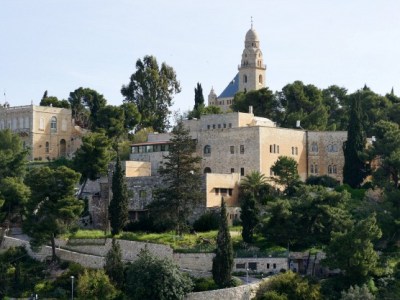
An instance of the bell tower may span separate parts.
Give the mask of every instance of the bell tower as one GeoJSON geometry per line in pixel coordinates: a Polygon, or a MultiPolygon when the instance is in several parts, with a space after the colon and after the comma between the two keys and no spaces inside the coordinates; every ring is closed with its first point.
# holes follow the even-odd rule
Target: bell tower
{"type": "Polygon", "coordinates": [[[251,20],[251,29],[246,33],[245,40],[245,47],[242,54],[241,64],[238,66],[239,74],[239,91],[248,91],[257,90],[265,87],[265,82],[266,66],[263,61],[263,55],[260,49],[260,42],[258,36],[256,32],[253,28],[253,23],[251,20]]]}

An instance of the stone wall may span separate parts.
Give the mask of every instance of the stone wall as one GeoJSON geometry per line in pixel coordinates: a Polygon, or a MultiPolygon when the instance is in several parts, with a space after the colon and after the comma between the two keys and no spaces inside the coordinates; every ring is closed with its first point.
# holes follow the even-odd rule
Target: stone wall
{"type": "Polygon", "coordinates": [[[210,272],[212,269],[212,260],[215,255],[214,253],[174,253],[173,256],[174,262],[182,269],[187,269],[206,272],[210,272]]]}
{"type": "Polygon", "coordinates": [[[261,282],[252,284],[244,285],[232,288],[223,289],[210,291],[191,293],[187,294],[185,298],[187,300],[243,300],[247,300],[252,299],[255,295],[258,288],[261,282]]]}
{"type": "MultiPolygon", "coordinates": [[[[173,251],[171,247],[165,245],[132,241],[122,240],[118,240],[121,248],[122,254],[122,259],[128,261],[132,261],[136,260],[137,256],[141,250],[146,248],[154,255],[161,258],[166,258],[173,259],[173,251]]],[[[105,256],[110,249],[112,243],[112,239],[106,239],[102,246],[98,244],[98,240],[94,239],[95,240],[86,239],[82,240],[78,239],[74,239],[67,243],[61,240],[57,240],[57,244],[66,249],[92,255],[101,256],[105,256]]]]}
{"type": "Polygon", "coordinates": [[[267,273],[278,273],[281,269],[288,270],[288,262],[287,258],[277,258],[271,257],[269,258],[234,258],[234,271],[245,271],[248,269],[253,272],[269,274],[267,273]]]}

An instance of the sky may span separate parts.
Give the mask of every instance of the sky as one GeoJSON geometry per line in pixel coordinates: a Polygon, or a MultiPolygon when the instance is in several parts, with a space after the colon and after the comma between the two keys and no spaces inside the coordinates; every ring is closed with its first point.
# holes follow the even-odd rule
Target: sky
{"type": "Polygon", "coordinates": [[[298,80],[324,88],[334,84],[347,88],[350,93],[367,84],[376,93],[385,94],[393,88],[396,94],[400,94],[400,1],[396,0],[234,0],[71,0],[0,0],[0,103],[8,101],[11,106],[38,104],[45,90],[51,95],[66,100],[70,92],[80,87],[88,87],[104,95],[110,105],[122,104],[121,86],[129,82],[130,75],[135,72],[135,61],[147,55],[154,55],[160,64],[164,62],[173,67],[183,90],[175,96],[172,110],[184,112],[194,107],[194,89],[198,81],[202,86],[206,100],[212,86],[218,95],[237,73],[244,45],[244,38],[251,25],[251,16],[260,40],[260,45],[267,68],[266,85],[273,91],[280,90],[287,84],[298,80]]]}

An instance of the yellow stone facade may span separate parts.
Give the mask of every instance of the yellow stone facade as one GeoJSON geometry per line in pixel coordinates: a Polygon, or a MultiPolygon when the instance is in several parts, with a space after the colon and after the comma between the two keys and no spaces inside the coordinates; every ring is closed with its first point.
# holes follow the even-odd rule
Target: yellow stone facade
{"type": "Polygon", "coordinates": [[[74,125],[70,109],[30,105],[13,107],[5,106],[0,106],[0,131],[7,128],[20,135],[25,147],[30,148],[30,154],[29,158],[32,160],[50,160],[64,156],[71,157],[76,150],[81,146],[81,138],[84,133],[79,127],[74,125]]]}
{"type": "MultiPolygon", "coordinates": [[[[332,132],[318,132],[277,127],[270,119],[256,117],[250,113],[227,113],[216,115],[206,115],[197,120],[187,120],[183,122],[190,131],[192,138],[197,140],[197,154],[202,158],[201,165],[202,172],[206,175],[205,202],[206,207],[220,206],[221,195],[232,206],[238,206],[238,186],[242,177],[254,171],[259,171],[272,181],[274,175],[271,168],[280,156],[286,156],[294,158],[298,164],[298,172],[303,182],[310,176],[328,175],[342,182],[342,172],[344,163],[343,148],[343,143],[347,138],[347,132],[340,131],[332,132]]],[[[157,176],[157,170],[168,150],[169,134],[150,134],[146,143],[132,145],[131,160],[138,161],[151,162],[152,176],[157,176]],[[164,145],[162,149],[160,145],[164,145]]]]}

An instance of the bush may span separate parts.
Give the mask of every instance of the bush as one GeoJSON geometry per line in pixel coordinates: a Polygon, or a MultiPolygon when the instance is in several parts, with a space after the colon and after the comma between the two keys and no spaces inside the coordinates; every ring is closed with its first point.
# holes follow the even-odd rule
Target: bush
{"type": "Polygon", "coordinates": [[[337,180],[327,175],[322,175],[324,176],[311,176],[306,180],[306,184],[311,185],[318,185],[326,187],[334,188],[338,186],[339,186],[340,182],[337,180]]]}
{"type": "Polygon", "coordinates": [[[124,231],[134,232],[138,231],[145,232],[151,232],[160,233],[165,232],[174,228],[174,227],[173,223],[169,220],[159,220],[155,221],[152,216],[142,216],[144,217],[140,217],[138,221],[132,221],[127,224],[124,229],[124,231]]]}
{"type": "Polygon", "coordinates": [[[220,220],[219,214],[218,214],[214,212],[207,212],[204,214],[198,219],[193,223],[193,229],[196,231],[200,232],[204,232],[213,230],[217,230],[219,227],[219,218],[220,220]]]}
{"type": "Polygon", "coordinates": [[[197,292],[213,290],[218,289],[218,287],[217,285],[211,277],[206,277],[208,278],[197,278],[193,279],[194,283],[194,287],[193,292],[197,292]]]}

